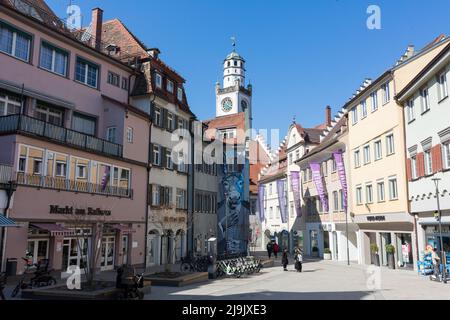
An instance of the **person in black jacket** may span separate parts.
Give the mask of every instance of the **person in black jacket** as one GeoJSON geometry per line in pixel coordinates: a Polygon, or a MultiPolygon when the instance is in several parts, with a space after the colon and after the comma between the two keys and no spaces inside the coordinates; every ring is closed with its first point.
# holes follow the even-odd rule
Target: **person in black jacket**
{"type": "Polygon", "coordinates": [[[288,250],[286,249],[284,249],[282,255],[282,263],[284,271],[288,271],[287,268],[288,262],[289,264],[288,257],[288,250]]]}
{"type": "Polygon", "coordinates": [[[273,251],[273,246],[272,242],[269,242],[267,245],[267,251],[269,259],[271,258],[273,251]]]}

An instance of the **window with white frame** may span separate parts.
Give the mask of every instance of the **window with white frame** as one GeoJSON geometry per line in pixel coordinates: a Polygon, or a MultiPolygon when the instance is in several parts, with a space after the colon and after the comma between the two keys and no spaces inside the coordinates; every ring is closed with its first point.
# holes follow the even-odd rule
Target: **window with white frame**
{"type": "Polygon", "coordinates": [[[234,127],[233,129],[229,129],[221,130],[220,133],[222,139],[225,140],[229,139],[233,139],[237,138],[237,131],[234,127]]]}
{"type": "Polygon", "coordinates": [[[185,128],[185,124],[184,119],[180,118],[178,118],[178,129],[183,129],[185,128]]]}
{"type": "Polygon", "coordinates": [[[131,127],[127,127],[126,134],[128,144],[129,143],[133,143],[134,139],[134,129],[131,127]]]}
{"type": "Polygon", "coordinates": [[[67,76],[68,53],[51,45],[46,43],[42,43],[41,47],[40,58],[40,67],[47,70],[58,74],[63,76],[67,76]]]}
{"type": "Polygon", "coordinates": [[[388,82],[384,84],[383,84],[381,88],[382,89],[383,99],[383,104],[387,104],[390,100],[390,89],[389,82],[388,82]]]}
{"type": "Polygon", "coordinates": [[[87,177],[87,166],[83,164],[77,164],[76,167],[76,178],[79,179],[86,179],[87,177]]]}
{"type": "Polygon", "coordinates": [[[447,97],[448,95],[448,89],[447,82],[446,71],[445,71],[440,74],[439,74],[438,78],[439,92],[439,100],[441,100],[447,97]]]}
{"type": "Polygon", "coordinates": [[[363,148],[363,157],[364,165],[366,165],[370,163],[371,162],[370,145],[368,145],[363,148]]]}
{"type": "Polygon", "coordinates": [[[357,205],[362,205],[362,187],[360,186],[359,185],[356,189],[356,201],[357,205]]]}
{"type": "Polygon", "coordinates": [[[446,142],[443,146],[444,152],[443,151],[444,157],[444,164],[446,169],[450,169],[450,142],[446,142]]]}
{"type": "Polygon", "coordinates": [[[344,204],[345,202],[343,190],[339,190],[340,207],[340,211],[344,211],[344,204]]]}
{"type": "Polygon", "coordinates": [[[18,168],[18,172],[22,172],[22,173],[26,171],[26,164],[27,158],[24,156],[20,156],[19,161],[18,168]]]}
{"type": "Polygon", "coordinates": [[[372,204],[373,202],[373,188],[372,184],[367,184],[366,187],[366,203],[368,204],[372,204]]]}
{"type": "Polygon", "coordinates": [[[178,163],[177,165],[178,171],[183,173],[187,172],[187,167],[185,163],[184,153],[183,152],[179,152],[178,155],[178,163]]]}
{"type": "Polygon", "coordinates": [[[172,150],[168,149],[166,151],[166,162],[165,167],[171,170],[173,169],[172,152],[172,150]]]}
{"type": "Polygon", "coordinates": [[[394,134],[388,134],[390,135],[386,136],[386,141],[387,155],[391,155],[395,153],[395,149],[394,134]]]}
{"type": "Polygon", "coordinates": [[[339,195],[337,191],[334,191],[333,194],[333,211],[337,212],[339,209],[339,195]]]}
{"type": "Polygon", "coordinates": [[[372,112],[374,112],[378,110],[378,93],[379,92],[375,91],[371,93],[371,100],[372,108],[372,112]]]}
{"type": "Polygon", "coordinates": [[[20,99],[10,95],[0,92],[0,116],[3,116],[15,114],[20,114],[21,110],[21,101],[20,99]]]}
{"type": "Polygon", "coordinates": [[[65,177],[67,172],[67,164],[66,162],[58,161],[56,163],[55,172],[55,176],[58,177],[65,177]]]}
{"type": "Polygon", "coordinates": [[[397,182],[397,178],[393,177],[394,178],[389,178],[389,192],[390,200],[397,200],[398,198],[398,191],[397,182]]]}
{"type": "Polygon", "coordinates": [[[352,108],[352,122],[353,124],[357,124],[359,119],[358,118],[358,109],[356,106],[353,110],[352,108]]]}
{"type": "Polygon", "coordinates": [[[424,87],[426,88],[422,88],[420,92],[421,100],[421,108],[422,114],[430,109],[429,90],[428,87],[424,87]]]}
{"type": "Polygon", "coordinates": [[[335,159],[333,156],[332,163],[332,173],[335,173],[337,170],[337,164],[335,159]]]}
{"type": "Polygon", "coordinates": [[[152,185],[152,200],[151,202],[152,206],[159,206],[160,204],[160,186],[158,185],[152,185]]]}
{"type": "Polygon", "coordinates": [[[79,82],[87,85],[94,88],[98,88],[98,82],[99,68],[98,66],[83,59],[79,57],[77,57],[75,69],[75,80],[79,82]]]}
{"type": "Polygon", "coordinates": [[[382,144],[381,140],[379,140],[374,143],[375,160],[380,160],[382,157],[382,144]]]}
{"type": "Polygon", "coordinates": [[[411,158],[411,175],[412,179],[417,179],[417,158],[418,157],[414,156],[412,157],[411,158]]]}
{"type": "Polygon", "coordinates": [[[159,166],[161,165],[161,147],[158,145],[153,145],[153,164],[159,166]]]}
{"type": "Polygon", "coordinates": [[[407,104],[407,108],[408,122],[415,120],[415,111],[414,100],[412,99],[410,100],[409,100],[407,104]]]}
{"type": "Polygon", "coordinates": [[[117,87],[120,87],[120,79],[121,79],[119,75],[113,72],[109,71],[107,80],[108,84],[110,84],[117,87]]]}
{"type": "Polygon", "coordinates": [[[162,76],[160,74],[156,73],[155,76],[155,81],[156,85],[158,88],[162,88],[162,76]]]}
{"type": "Polygon", "coordinates": [[[187,209],[187,191],[183,189],[177,189],[177,193],[176,200],[177,209],[179,209],[183,210],[187,209]]]}
{"type": "Polygon", "coordinates": [[[356,150],[355,152],[354,150],[354,162],[355,168],[359,168],[361,166],[360,157],[360,150],[356,150]]]}
{"type": "Polygon", "coordinates": [[[34,159],[33,162],[33,174],[37,175],[41,175],[43,172],[43,163],[42,159],[34,159]]]}
{"type": "Polygon", "coordinates": [[[129,88],[128,79],[124,77],[122,77],[122,84],[121,86],[123,90],[128,90],[129,88]]]}
{"type": "Polygon", "coordinates": [[[174,91],[174,84],[171,80],[167,80],[167,84],[166,89],[168,92],[173,93],[174,91]]]}
{"type": "Polygon", "coordinates": [[[384,181],[378,181],[377,184],[377,188],[378,202],[384,202],[385,200],[385,186],[384,181]]]}
{"type": "Polygon", "coordinates": [[[368,113],[367,110],[368,112],[367,108],[367,104],[366,100],[362,100],[360,106],[361,104],[362,119],[366,118],[368,113]]]}
{"type": "Polygon", "coordinates": [[[162,121],[161,113],[161,109],[158,107],[154,107],[154,117],[153,121],[156,126],[160,126],[161,128],[161,119],[162,121]]]}
{"type": "Polygon", "coordinates": [[[428,150],[424,151],[425,169],[425,175],[431,175],[433,172],[433,166],[431,150],[428,150]]]}
{"type": "Polygon", "coordinates": [[[167,115],[167,129],[172,130],[174,129],[174,115],[172,113],[168,112],[167,115]]]}
{"type": "Polygon", "coordinates": [[[117,139],[117,127],[108,127],[107,130],[106,138],[109,142],[116,143],[117,139]]]}
{"type": "Polygon", "coordinates": [[[46,122],[57,126],[61,126],[63,125],[63,121],[64,113],[61,109],[56,108],[39,103],[36,107],[35,112],[35,117],[41,120],[46,122]]]}
{"type": "Polygon", "coordinates": [[[28,35],[4,23],[0,22],[0,51],[20,59],[28,62],[30,57],[31,40],[31,36],[28,35]]]}
{"type": "Polygon", "coordinates": [[[183,99],[183,90],[182,88],[178,88],[177,91],[177,99],[180,101],[184,100],[183,99]]]}

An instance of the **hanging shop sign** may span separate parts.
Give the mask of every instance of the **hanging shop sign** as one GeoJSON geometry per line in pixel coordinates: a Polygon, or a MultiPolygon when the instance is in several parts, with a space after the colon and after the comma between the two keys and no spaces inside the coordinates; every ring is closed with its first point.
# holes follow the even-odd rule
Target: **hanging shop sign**
{"type": "Polygon", "coordinates": [[[56,205],[50,205],[50,209],[49,213],[53,215],[69,215],[90,216],[111,216],[112,212],[109,210],[105,210],[98,208],[94,208],[90,207],[86,208],[75,208],[72,206],[67,206],[63,207],[56,205]]]}

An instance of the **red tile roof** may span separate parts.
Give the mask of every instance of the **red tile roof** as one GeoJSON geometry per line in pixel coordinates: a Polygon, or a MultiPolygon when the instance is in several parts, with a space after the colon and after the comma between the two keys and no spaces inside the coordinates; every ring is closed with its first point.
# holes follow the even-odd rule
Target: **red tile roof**
{"type": "Polygon", "coordinates": [[[213,140],[216,138],[217,130],[230,129],[234,128],[237,129],[237,138],[235,139],[224,141],[224,143],[231,144],[245,144],[245,113],[240,113],[232,115],[224,116],[209,120],[203,122],[209,127],[206,131],[206,138],[213,140]]]}

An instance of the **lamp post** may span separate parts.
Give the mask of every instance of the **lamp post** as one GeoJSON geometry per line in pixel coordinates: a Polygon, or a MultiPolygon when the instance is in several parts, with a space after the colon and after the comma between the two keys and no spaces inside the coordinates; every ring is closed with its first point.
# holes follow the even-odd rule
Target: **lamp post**
{"type": "Polygon", "coordinates": [[[442,214],[440,206],[440,198],[439,183],[441,179],[439,178],[436,178],[432,179],[435,185],[436,189],[436,193],[437,205],[438,213],[439,231],[440,237],[441,255],[443,263],[443,271],[442,275],[443,279],[443,283],[445,284],[447,283],[446,270],[446,257],[444,248],[443,244],[442,225],[442,214]]]}
{"type": "Polygon", "coordinates": [[[227,258],[228,256],[228,194],[226,191],[224,195],[225,197],[225,226],[226,230],[225,233],[225,254],[227,258]]]}

